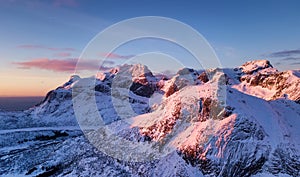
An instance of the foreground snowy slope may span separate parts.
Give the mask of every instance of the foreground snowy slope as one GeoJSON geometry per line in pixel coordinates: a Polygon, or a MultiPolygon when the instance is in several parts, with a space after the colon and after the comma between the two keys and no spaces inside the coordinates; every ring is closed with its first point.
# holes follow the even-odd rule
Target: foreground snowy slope
{"type": "Polygon", "coordinates": [[[172,78],[154,76],[146,66],[140,65],[124,65],[102,74],[89,78],[81,78],[75,75],[65,84],[50,92],[41,104],[25,112],[11,113],[0,112],[1,129],[0,134],[0,175],[57,176],[300,176],[300,138],[299,71],[278,72],[267,60],[259,60],[246,63],[239,68],[231,69],[211,69],[204,72],[186,68],[181,70],[172,78]],[[158,145],[159,151],[144,152],[154,158],[142,161],[119,159],[105,151],[100,152],[105,146],[114,152],[135,160],[134,154],[126,150],[140,143],[158,145]],[[95,100],[98,110],[93,110],[90,102],[93,97],[92,92],[86,92],[85,87],[90,86],[91,81],[97,83],[88,89],[95,90],[95,100]],[[74,109],[84,109],[82,118],[76,119],[74,109]],[[93,127],[82,132],[77,122],[81,125],[93,127]],[[124,145],[116,139],[116,135],[123,139],[124,145]],[[105,134],[104,127],[110,130],[112,134],[105,134]],[[97,121],[96,116],[99,112],[102,122],[97,121]],[[76,108],[76,101],[85,103],[76,108]],[[129,145],[124,150],[118,146],[129,145]]]}

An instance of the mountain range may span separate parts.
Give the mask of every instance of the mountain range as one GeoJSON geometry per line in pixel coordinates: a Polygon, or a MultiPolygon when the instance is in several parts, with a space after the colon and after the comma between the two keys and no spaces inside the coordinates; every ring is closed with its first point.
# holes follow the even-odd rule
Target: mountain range
{"type": "Polygon", "coordinates": [[[41,103],[25,111],[19,112],[0,112],[0,176],[7,176],[192,176],[204,176],[208,177],[217,176],[242,176],[300,176],[300,70],[279,71],[267,60],[253,60],[235,68],[218,68],[203,70],[187,68],[180,69],[177,73],[171,76],[152,73],[148,67],[141,64],[117,66],[109,71],[85,78],[75,75],[71,76],[68,82],[49,92],[41,103]]]}

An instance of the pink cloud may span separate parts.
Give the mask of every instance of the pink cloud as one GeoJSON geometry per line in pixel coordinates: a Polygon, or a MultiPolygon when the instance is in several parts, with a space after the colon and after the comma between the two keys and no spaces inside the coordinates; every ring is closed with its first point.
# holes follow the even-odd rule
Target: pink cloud
{"type": "Polygon", "coordinates": [[[57,59],[39,58],[41,59],[34,59],[29,61],[21,62],[15,62],[12,64],[18,65],[18,68],[23,69],[28,69],[35,68],[60,72],[71,72],[75,71],[75,67],[77,70],[93,70],[97,69],[104,70],[111,69],[108,67],[103,66],[99,67],[99,62],[98,60],[94,60],[84,61],[80,63],[80,66],[76,67],[78,60],[78,59],[73,58],[69,59],[65,59],[61,60],[57,59]]]}
{"type": "Polygon", "coordinates": [[[27,49],[42,49],[54,51],[76,51],[76,49],[72,48],[63,48],[49,47],[41,45],[36,45],[28,44],[24,44],[26,45],[21,45],[17,46],[18,48],[27,49]]]}
{"type": "Polygon", "coordinates": [[[111,59],[128,59],[133,57],[136,55],[121,55],[114,53],[101,53],[100,55],[101,57],[105,57],[111,59]]]}
{"type": "Polygon", "coordinates": [[[54,56],[59,57],[70,57],[72,54],[68,52],[58,52],[60,53],[55,53],[54,56]]]}

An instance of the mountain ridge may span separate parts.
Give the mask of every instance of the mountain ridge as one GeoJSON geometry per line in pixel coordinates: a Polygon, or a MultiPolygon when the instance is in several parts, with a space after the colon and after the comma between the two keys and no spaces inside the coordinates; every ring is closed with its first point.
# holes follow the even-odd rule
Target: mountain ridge
{"type": "MultiPolygon", "coordinates": [[[[88,78],[82,78],[73,75],[68,82],[48,93],[44,101],[39,105],[18,115],[0,114],[1,120],[6,127],[0,127],[4,129],[15,129],[27,126],[79,126],[94,126],[100,130],[103,126],[114,132],[105,138],[115,144],[121,143],[114,139],[116,135],[133,144],[146,143],[153,143],[164,149],[169,147],[175,149],[158,158],[147,161],[136,162],[115,158],[100,145],[93,144],[93,140],[88,139],[98,137],[95,141],[103,142],[104,134],[96,130],[83,130],[84,134],[77,130],[62,130],[53,134],[53,130],[35,131],[31,132],[31,138],[24,139],[24,132],[15,133],[11,131],[1,141],[7,141],[0,151],[1,158],[0,165],[6,167],[0,170],[0,174],[21,174],[38,175],[50,173],[56,176],[74,175],[87,176],[94,174],[98,176],[129,176],[257,176],[262,175],[279,176],[283,175],[294,176],[300,176],[300,154],[298,150],[300,146],[300,128],[299,89],[300,77],[299,71],[291,71],[279,72],[266,60],[258,60],[248,62],[237,68],[229,69],[210,69],[202,71],[186,68],[180,70],[172,78],[162,77],[156,77],[147,67],[140,64],[136,65],[124,65],[102,74],[88,78]],[[40,142],[37,137],[45,139],[42,143],[51,143],[43,149],[56,148],[54,152],[48,152],[54,156],[43,157],[42,152],[28,149],[15,154],[7,147],[19,149],[21,145],[41,147],[40,142]],[[37,151],[43,161],[35,159],[31,161],[21,157],[37,151]],[[17,170],[11,167],[14,161],[9,159],[29,161],[29,165],[21,164],[17,170]],[[97,119],[93,116],[95,111],[99,113],[104,124],[99,123],[97,119]],[[98,109],[94,111],[89,105],[93,97],[98,109]],[[80,118],[75,119],[75,115],[79,115],[76,109],[84,109],[80,118]],[[12,136],[16,137],[15,141],[7,139],[12,136]],[[17,123],[13,117],[20,117],[17,123]],[[71,147],[75,148],[76,152],[70,151],[71,147]],[[78,107],[77,101],[84,104],[78,107]]],[[[117,152],[122,150],[109,145],[109,148],[115,153],[127,153],[130,158],[129,152],[117,152]]]]}

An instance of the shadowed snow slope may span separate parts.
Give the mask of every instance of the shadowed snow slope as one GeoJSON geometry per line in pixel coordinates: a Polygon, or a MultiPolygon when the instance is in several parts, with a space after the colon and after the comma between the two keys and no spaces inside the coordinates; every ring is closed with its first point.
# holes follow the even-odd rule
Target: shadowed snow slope
{"type": "MultiPolygon", "coordinates": [[[[136,65],[124,65],[105,73],[99,74],[95,77],[83,78],[73,75],[68,82],[48,93],[44,101],[39,105],[26,111],[12,113],[0,112],[0,175],[5,176],[113,176],[239,176],[300,176],[300,104],[299,71],[291,71],[279,72],[266,60],[257,60],[246,63],[240,67],[233,69],[212,69],[205,71],[197,71],[193,69],[184,68],[171,78],[163,77],[155,77],[147,67],[140,64],[136,65]],[[157,153],[168,152],[161,156],[149,153],[153,158],[141,161],[125,148],[136,148],[139,143],[150,146],[154,145],[159,147],[157,153]],[[107,151],[120,154],[118,156],[107,153],[107,151]],[[122,155],[130,158],[119,159],[122,155]],[[83,133],[80,128],[87,127],[83,133]],[[92,143],[100,145],[95,147],[92,143]],[[127,159],[136,159],[131,161],[127,159]]],[[[147,151],[139,154],[147,155],[147,151]]]]}

